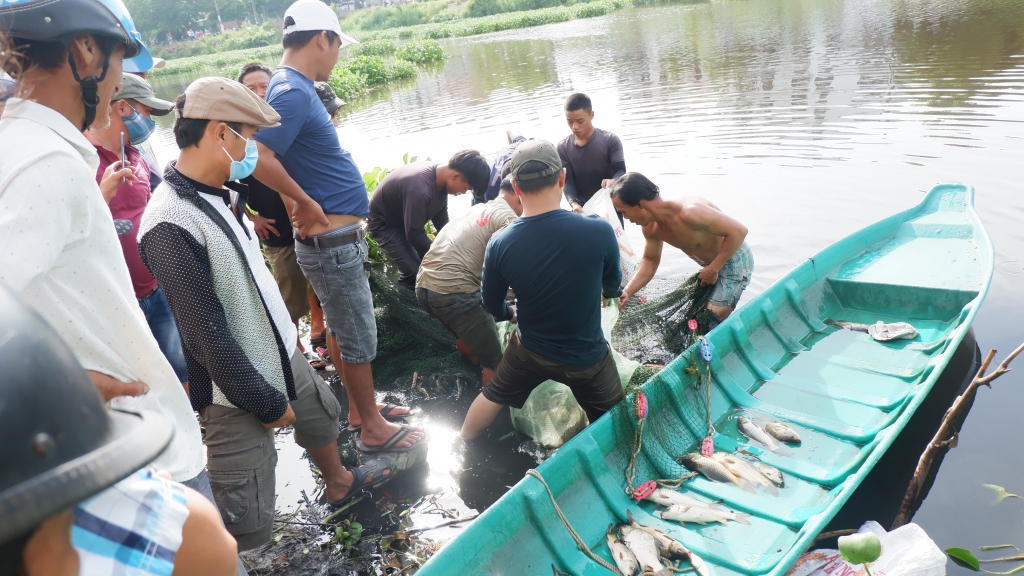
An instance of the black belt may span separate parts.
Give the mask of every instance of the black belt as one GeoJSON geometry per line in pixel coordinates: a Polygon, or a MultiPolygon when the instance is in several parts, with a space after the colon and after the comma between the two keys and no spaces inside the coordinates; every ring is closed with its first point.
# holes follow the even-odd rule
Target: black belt
{"type": "Polygon", "coordinates": [[[320,249],[331,248],[350,244],[364,239],[367,235],[367,227],[365,223],[361,223],[357,228],[348,232],[341,234],[333,234],[329,232],[319,235],[301,238],[296,230],[295,236],[295,240],[302,244],[320,249]]]}

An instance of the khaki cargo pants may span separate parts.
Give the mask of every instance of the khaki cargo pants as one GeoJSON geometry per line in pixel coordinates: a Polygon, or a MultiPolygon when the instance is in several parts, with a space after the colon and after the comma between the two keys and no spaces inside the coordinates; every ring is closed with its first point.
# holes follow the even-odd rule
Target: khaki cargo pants
{"type": "MultiPolygon", "coordinates": [[[[227,529],[237,539],[239,551],[253,549],[269,541],[272,533],[275,508],[275,468],[278,461],[273,430],[265,428],[254,415],[238,408],[212,404],[200,410],[200,420],[206,431],[209,477],[214,496],[227,529]]],[[[294,434],[296,443],[307,449],[322,448],[337,440],[339,432],[339,418],[342,408],[329,385],[319,377],[302,354],[296,351],[291,360],[297,399],[289,402],[296,416],[294,434]]]]}

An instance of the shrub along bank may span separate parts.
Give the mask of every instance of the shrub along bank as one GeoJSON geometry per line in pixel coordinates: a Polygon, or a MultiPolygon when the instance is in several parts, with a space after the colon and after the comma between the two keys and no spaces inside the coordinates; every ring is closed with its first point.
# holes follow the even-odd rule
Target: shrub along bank
{"type": "MultiPolygon", "coordinates": [[[[400,79],[414,77],[417,73],[417,66],[444,60],[447,56],[436,40],[424,39],[400,44],[387,40],[372,41],[352,47],[348,59],[340,61],[328,81],[339,97],[346,100],[354,98],[368,88],[400,79]]],[[[194,56],[169,61],[164,68],[153,70],[149,76],[153,78],[177,74],[192,74],[204,71],[234,79],[242,65],[255,61],[263,62],[274,67],[284,51],[280,46],[270,46],[262,48],[239,50],[213,55],[194,56]]]]}

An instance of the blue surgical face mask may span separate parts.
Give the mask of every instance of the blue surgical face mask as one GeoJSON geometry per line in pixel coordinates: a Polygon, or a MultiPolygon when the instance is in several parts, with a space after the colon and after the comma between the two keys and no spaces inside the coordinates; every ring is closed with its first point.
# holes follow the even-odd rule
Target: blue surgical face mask
{"type": "Polygon", "coordinates": [[[156,122],[150,118],[148,118],[129,105],[133,111],[129,116],[123,116],[122,119],[126,128],[130,143],[135,146],[140,145],[148,139],[156,129],[156,122]]]}
{"type": "MultiPolygon", "coordinates": [[[[234,160],[224,147],[222,148],[231,160],[229,181],[240,180],[247,177],[252,174],[256,166],[258,158],[258,149],[255,141],[250,139],[246,139],[245,156],[241,161],[234,160]]],[[[236,134],[239,138],[244,138],[232,129],[232,132],[236,134]]]]}

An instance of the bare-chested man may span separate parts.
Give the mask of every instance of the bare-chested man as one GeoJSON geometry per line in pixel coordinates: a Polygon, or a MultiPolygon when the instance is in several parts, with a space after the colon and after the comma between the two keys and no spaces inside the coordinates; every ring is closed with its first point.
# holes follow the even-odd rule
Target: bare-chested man
{"type": "Polygon", "coordinates": [[[653,278],[660,262],[664,242],[678,248],[703,267],[698,276],[703,285],[714,285],[708,307],[721,321],[729,316],[735,308],[743,291],[749,283],[754,263],[752,253],[744,241],[747,234],[747,228],[704,198],[689,196],[676,201],[662,198],[656,185],[643,175],[632,171],[616,180],[609,190],[614,205],[626,218],[642,227],[646,243],[641,263],[620,297],[620,309],[626,306],[630,298],[653,278]]]}

